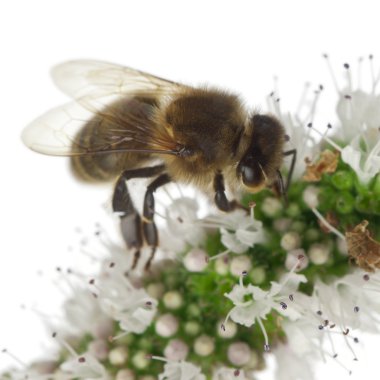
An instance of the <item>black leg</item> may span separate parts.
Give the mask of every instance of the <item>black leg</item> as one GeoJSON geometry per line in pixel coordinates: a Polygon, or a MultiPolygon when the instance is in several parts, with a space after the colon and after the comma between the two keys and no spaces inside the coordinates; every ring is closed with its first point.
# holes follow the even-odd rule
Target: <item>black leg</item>
{"type": "Polygon", "coordinates": [[[288,188],[290,184],[294,170],[296,160],[297,156],[297,151],[296,149],[292,149],[283,153],[285,157],[286,156],[292,155],[292,159],[289,171],[286,182],[285,187],[285,193],[289,192],[288,191],[288,188]]]}
{"type": "Polygon", "coordinates": [[[143,217],[143,231],[144,237],[147,243],[152,249],[151,254],[145,266],[145,270],[148,270],[154,257],[155,252],[158,244],[158,238],[157,229],[154,220],[155,205],[153,193],[160,187],[170,182],[171,181],[170,177],[166,174],[162,174],[151,183],[148,187],[145,196],[144,200],[143,217]]]}
{"type": "Polygon", "coordinates": [[[143,240],[141,228],[141,219],[134,206],[127,187],[126,181],[133,178],[145,178],[154,176],[160,174],[165,169],[164,164],[152,167],[128,170],[124,171],[117,180],[113,196],[112,203],[113,211],[119,213],[122,235],[129,249],[135,249],[135,254],[132,269],[136,268],[140,254],[140,250],[143,244],[143,240]]]}
{"type": "Polygon", "coordinates": [[[277,170],[277,180],[274,185],[275,190],[278,194],[282,196],[284,200],[285,206],[286,207],[288,206],[288,202],[287,195],[285,187],[283,180],[282,174],[281,174],[280,170],[277,170]]]}
{"type": "Polygon", "coordinates": [[[236,201],[228,201],[225,192],[224,179],[222,173],[219,171],[215,174],[213,186],[214,184],[215,195],[214,200],[217,207],[221,210],[227,212],[234,210],[238,205],[236,201]]]}

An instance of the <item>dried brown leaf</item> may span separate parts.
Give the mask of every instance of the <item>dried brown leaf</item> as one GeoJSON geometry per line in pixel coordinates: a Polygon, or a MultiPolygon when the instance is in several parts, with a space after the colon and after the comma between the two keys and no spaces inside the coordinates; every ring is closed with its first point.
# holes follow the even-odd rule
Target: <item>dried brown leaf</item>
{"type": "Polygon", "coordinates": [[[314,164],[307,162],[306,171],[303,177],[304,180],[310,182],[316,182],[322,179],[322,174],[327,173],[335,173],[338,163],[339,156],[339,152],[333,152],[329,150],[324,150],[321,154],[317,161],[314,164]]]}
{"type": "Polygon", "coordinates": [[[368,272],[373,272],[377,269],[380,269],[380,243],[373,239],[370,235],[370,232],[366,229],[369,223],[367,220],[363,220],[361,223],[354,227],[352,231],[346,233],[346,238],[348,253],[351,260],[355,262],[358,266],[368,272]]]}

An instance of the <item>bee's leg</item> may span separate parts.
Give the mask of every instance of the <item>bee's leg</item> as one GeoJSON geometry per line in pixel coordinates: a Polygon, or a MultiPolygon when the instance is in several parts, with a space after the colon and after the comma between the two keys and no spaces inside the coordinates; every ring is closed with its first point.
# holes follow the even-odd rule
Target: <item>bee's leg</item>
{"type": "Polygon", "coordinates": [[[239,206],[238,202],[234,201],[228,201],[225,192],[224,179],[222,174],[219,170],[215,175],[213,185],[214,186],[215,194],[214,200],[217,207],[221,210],[227,212],[231,211],[235,209],[239,206]]]}
{"type": "Polygon", "coordinates": [[[165,169],[164,164],[152,167],[128,170],[124,171],[117,180],[113,196],[112,203],[113,211],[118,213],[120,216],[121,231],[128,248],[135,250],[135,255],[132,267],[133,270],[138,262],[143,241],[141,227],[141,219],[134,206],[127,187],[126,181],[133,178],[145,178],[154,176],[159,174],[165,169]]]}
{"type": "Polygon", "coordinates": [[[285,193],[287,193],[292,177],[294,170],[296,160],[297,156],[297,150],[295,149],[290,150],[282,153],[285,157],[286,156],[292,155],[292,159],[289,171],[286,182],[285,187],[285,193]]]}
{"type": "Polygon", "coordinates": [[[170,182],[171,178],[166,174],[162,174],[154,180],[148,187],[145,196],[144,200],[143,215],[143,232],[145,239],[147,243],[152,249],[151,254],[145,266],[145,270],[148,270],[150,266],[154,256],[158,242],[158,235],[156,226],[154,222],[155,202],[153,193],[160,187],[170,182]]]}

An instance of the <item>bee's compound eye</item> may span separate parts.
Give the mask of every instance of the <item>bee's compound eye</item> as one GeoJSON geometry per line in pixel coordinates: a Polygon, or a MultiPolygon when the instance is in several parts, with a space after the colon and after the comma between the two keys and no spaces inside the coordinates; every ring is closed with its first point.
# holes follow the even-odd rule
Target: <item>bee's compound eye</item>
{"type": "Polygon", "coordinates": [[[241,164],[238,169],[238,173],[241,175],[241,179],[244,185],[249,188],[255,188],[259,186],[262,186],[265,181],[265,176],[264,178],[263,172],[258,164],[254,164],[252,163],[251,165],[241,164]]]}
{"type": "Polygon", "coordinates": [[[242,179],[243,183],[247,186],[251,186],[255,184],[256,180],[256,174],[254,168],[249,166],[243,165],[240,170],[241,171],[242,179]]]}

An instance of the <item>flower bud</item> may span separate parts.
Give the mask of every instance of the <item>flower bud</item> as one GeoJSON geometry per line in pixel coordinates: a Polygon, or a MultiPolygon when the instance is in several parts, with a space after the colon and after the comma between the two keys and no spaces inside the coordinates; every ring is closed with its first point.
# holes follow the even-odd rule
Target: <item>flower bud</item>
{"type": "Polygon", "coordinates": [[[109,360],[111,364],[116,366],[120,366],[124,365],[128,358],[128,352],[125,346],[120,346],[111,350],[108,355],[109,360]]]}
{"type": "Polygon", "coordinates": [[[235,323],[230,320],[226,321],[228,322],[220,321],[217,325],[217,331],[218,335],[222,338],[227,338],[225,339],[231,338],[235,336],[237,332],[237,327],[236,323],[235,323]]]}
{"type": "Polygon", "coordinates": [[[269,217],[274,217],[279,213],[280,213],[283,208],[283,207],[279,199],[272,197],[268,197],[266,198],[265,198],[261,206],[261,209],[264,214],[269,217]]]}
{"type": "Polygon", "coordinates": [[[234,365],[237,366],[242,366],[246,364],[250,361],[251,357],[251,351],[247,343],[241,342],[236,342],[229,345],[227,353],[228,360],[234,365]]]}
{"type": "Polygon", "coordinates": [[[146,352],[142,351],[139,351],[133,356],[132,361],[133,365],[137,368],[140,369],[144,369],[148,367],[150,363],[149,358],[148,360],[146,352]]]}
{"type": "Polygon", "coordinates": [[[256,267],[252,269],[249,274],[253,284],[258,285],[262,284],[265,280],[266,276],[266,272],[264,268],[260,267],[256,267]]]}
{"type": "Polygon", "coordinates": [[[296,267],[295,272],[300,271],[304,269],[308,266],[309,260],[305,253],[304,249],[294,249],[296,250],[289,251],[287,254],[286,260],[285,261],[285,265],[286,269],[291,270],[297,263],[298,261],[299,265],[296,267]],[[298,260],[300,256],[304,256],[302,260],[298,260]]]}
{"type": "Polygon", "coordinates": [[[326,263],[329,257],[329,252],[330,252],[329,248],[325,245],[316,243],[311,246],[308,251],[308,255],[310,259],[311,262],[316,265],[321,265],[326,263]]]}
{"type": "Polygon", "coordinates": [[[178,328],[178,321],[176,317],[171,314],[162,314],[157,320],[155,325],[155,329],[157,334],[163,337],[169,337],[173,335],[177,332],[178,328]]]}
{"type": "Polygon", "coordinates": [[[313,208],[317,208],[319,204],[318,197],[319,193],[319,189],[315,186],[311,185],[307,187],[306,188],[303,192],[303,200],[308,207],[313,208]]]}
{"type": "Polygon", "coordinates": [[[194,345],[194,352],[198,355],[204,357],[209,355],[214,351],[215,347],[214,339],[208,336],[204,335],[202,335],[195,340],[194,345]]]}
{"type": "Polygon", "coordinates": [[[135,376],[132,370],[128,369],[121,369],[116,373],[116,377],[115,380],[135,380],[135,376]]]}
{"type": "Polygon", "coordinates": [[[97,339],[92,341],[91,341],[88,346],[88,350],[90,354],[94,356],[97,359],[101,360],[105,360],[108,356],[109,348],[108,350],[108,345],[106,341],[101,339],[97,339]]]}
{"type": "Polygon", "coordinates": [[[229,266],[228,259],[225,255],[225,257],[221,257],[215,260],[215,271],[220,275],[225,275],[228,273],[229,269],[229,266]]]}
{"type": "Polygon", "coordinates": [[[164,285],[160,283],[149,283],[151,284],[147,285],[146,290],[147,292],[152,298],[159,299],[163,296],[165,289],[164,285]]]}
{"type": "Polygon", "coordinates": [[[189,352],[189,347],[181,340],[177,339],[174,339],[170,340],[164,351],[164,356],[170,360],[178,361],[185,360],[189,352]]]}
{"type": "Polygon", "coordinates": [[[184,258],[183,262],[186,269],[191,272],[200,272],[204,270],[208,264],[207,259],[209,258],[208,257],[207,253],[203,250],[194,248],[188,252],[184,258]]]}
{"type": "Polygon", "coordinates": [[[184,328],[186,333],[192,336],[197,336],[195,335],[199,334],[200,330],[201,329],[199,324],[197,322],[191,321],[186,323],[184,328]]]}
{"type": "Polygon", "coordinates": [[[230,272],[235,276],[241,276],[241,275],[244,271],[248,272],[252,267],[252,265],[251,261],[249,257],[245,255],[238,255],[240,256],[236,256],[231,260],[230,267],[230,272]]]}
{"type": "Polygon", "coordinates": [[[182,306],[183,300],[181,294],[177,291],[170,291],[166,293],[165,293],[163,297],[163,302],[165,306],[169,309],[173,309],[174,310],[178,309],[182,306]]]}
{"type": "Polygon", "coordinates": [[[298,233],[294,232],[287,232],[282,238],[280,243],[282,248],[286,250],[287,251],[293,250],[299,247],[300,245],[300,236],[298,233]]]}

